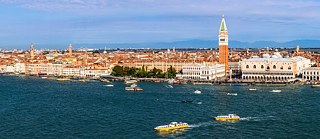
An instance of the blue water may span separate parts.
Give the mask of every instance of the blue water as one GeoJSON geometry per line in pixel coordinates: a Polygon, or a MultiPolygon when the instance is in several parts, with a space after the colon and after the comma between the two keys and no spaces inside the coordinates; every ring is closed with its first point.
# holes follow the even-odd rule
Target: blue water
{"type": "Polygon", "coordinates": [[[104,82],[60,82],[52,80],[27,77],[0,76],[0,138],[126,138],[240,138],[320,138],[320,89],[314,89],[307,85],[301,86],[271,87],[256,87],[258,91],[248,91],[249,86],[219,86],[197,85],[175,85],[171,88],[166,88],[166,83],[139,82],[139,86],[145,91],[137,93],[123,91],[126,85],[121,82],[113,82],[114,87],[106,87],[104,82]],[[154,132],[153,127],[160,125],[167,124],[173,121],[190,123],[191,128],[166,134],[161,134],[154,132]],[[234,112],[243,118],[237,122],[218,122],[213,120],[213,116],[229,114],[234,112]],[[189,104],[180,101],[193,98],[194,102],[189,104]],[[271,89],[281,89],[282,93],[271,93],[271,89]],[[238,96],[226,96],[226,92],[238,93],[238,96]],[[202,91],[202,94],[192,94],[197,89],[202,91]]]}

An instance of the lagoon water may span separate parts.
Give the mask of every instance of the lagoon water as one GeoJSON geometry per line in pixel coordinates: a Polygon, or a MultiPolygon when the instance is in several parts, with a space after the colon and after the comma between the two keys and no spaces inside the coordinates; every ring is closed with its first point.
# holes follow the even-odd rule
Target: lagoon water
{"type": "Polygon", "coordinates": [[[233,138],[320,138],[320,89],[314,89],[307,85],[300,86],[272,87],[256,87],[257,91],[249,91],[250,86],[221,86],[199,85],[173,85],[173,88],[166,88],[167,83],[160,83],[140,82],[138,85],[145,90],[138,93],[124,91],[125,84],[121,82],[113,82],[114,87],[106,87],[104,83],[96,81],[88,82],[60,82],[53,80],[28,77],[0,76],[0,138],[119,138],[233,138]],[[154,132],[153,127],[170,123],[171,121],[186,122],[192,126],[188,129],[174,132],[167,134],[161,134],[154,132]],[[213,116],[235,113],[242,117],[240,121],[234,122],[220,122],[214,121],[213,116]],[[282,93],[271,93],[272,89],[281,89],[282,93]],[[194,100],[193,103],[181,103],[182,100],[194,100]],[[229,93],[238,93],[238,96],[225,96],[229,93]],[[202,94],[194,94],[194,90],[201,90],[202,94]]]}

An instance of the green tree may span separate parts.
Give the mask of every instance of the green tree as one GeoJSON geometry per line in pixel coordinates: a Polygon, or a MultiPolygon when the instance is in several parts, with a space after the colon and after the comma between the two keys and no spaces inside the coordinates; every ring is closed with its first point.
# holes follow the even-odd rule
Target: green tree
{"type": "Polygon", "coordinates": [[[153,73],[153,77],[158,77],[156,76],[162,73],[162,72],[163,71],[154,67],[152,71],[151,72],[153,73]]]}
{"type": "Polygon", "coordinates": [[[136,68],[132,67],[128,70],[128,75],[131,76],[135,77],[136,75],[136,68]]]}
{"type": "Polygon", "coordinates": [[[124,75],[124,71],[122,66],[117,65],[117,66],[114,67],[112,72],[111,75],[116,76],[123,76],[124,75]]]}
{"type": "Polygon", "coordinates": [[[167,71],[168,75],[168,78],[172,78],[176,77],[177,72],[176,72],[175,68],[174,68],[171,66],[170,66],[167,71]]]}
{"type": "Polygon", "coordinates": [[[129,67],[124,67],[123,70],[123,75],[125,76],[129,76],[127,75],[131,76],[127,73],[129,72],[129,67]]]}

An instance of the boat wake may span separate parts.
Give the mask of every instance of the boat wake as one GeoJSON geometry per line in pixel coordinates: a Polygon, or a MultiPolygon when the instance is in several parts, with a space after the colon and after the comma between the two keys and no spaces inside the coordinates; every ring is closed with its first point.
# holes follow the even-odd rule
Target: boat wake
{"type": "Polygon", "coordinates": [[[193,124],[189,125],[190,128],[194,128],[203,127],[207,127],[214,124],[213,121],[209,121],[207,122],[203,122],[195,124],[193,124]]]}
{"type": "Polygon", "coordinates": [[[239,119],[242,121],[260,121],[269,120],[273,118],[275,116],[269,116],[265,117],[245,117],[239,119]]]}

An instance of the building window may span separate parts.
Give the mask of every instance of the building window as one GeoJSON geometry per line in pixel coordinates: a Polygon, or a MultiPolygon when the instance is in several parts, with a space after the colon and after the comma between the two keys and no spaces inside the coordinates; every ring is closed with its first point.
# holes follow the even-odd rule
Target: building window
{"type": "Polygon", "coordinates": [[[249,67],[249,65],[246,65],[247,70],[249,67]]]}
{"type": "Polygon", "coordinates": [[[283,66],[281,66],[280,69],[283,70],[283,66]]]}
{"type": "Polygon", "coordinates": [[[256,69],[256,65],[254,65],[253,68],[256,69]]]}
{"type": "Polygon", "coordinates": [[[289,65],[288,70],[291,70],[291,66],[290,67],[289,65]]]}
{"type": "Polygon", "coordinates": [[[261,69],[265,68],[263,67],[265,66],[261,65],[261,69]]]}
{"type": "Polygon", "coordinates": [[[275,66],[274,64],[273,69],[276,69],[276,65],[275,66]]]}
{"type": "Polygon", "coordinates": [[[269,68],[271,67],[267,66],[267,70],[271,69],[269,68]]]}

